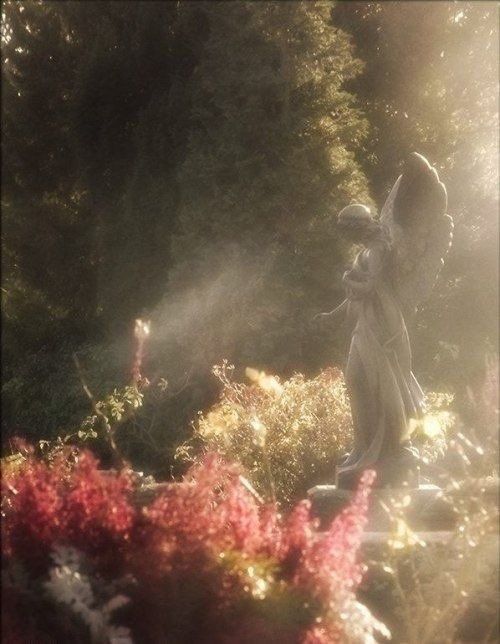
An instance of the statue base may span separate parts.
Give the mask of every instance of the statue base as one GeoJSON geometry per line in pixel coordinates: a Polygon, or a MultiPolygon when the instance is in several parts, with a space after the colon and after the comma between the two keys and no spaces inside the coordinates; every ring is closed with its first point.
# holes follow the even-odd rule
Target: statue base
{"type": "MultiPolygon", "coordinates": [[[[420,463],[417,451],[407,446],[401,446],[398,452],[377,461],[375,469],[377,473],[374,488],[384,488],[389,487],[393,488],[406,487],[418,488],[420,484],[420,463]]],[[[336,487],[340,489],[353,490],[357,489],[360,478],[364,470],[369,468],[357,465],[349,467],[341,465],[337,470],[335,481],[336,487]]]]}
{"type": "MultiPolygon", "coordinates": [[[[440,488],[432,484],[422,484],[415,487],[394,487],[374,488],[370,496],[367,531],[374,532],[382,532],[391,530],[391,519],[384,507],[390,508],[394,506],[394,501],[403,503],[405,507],[405,517],[410,528],[415,531],[445,531],[452,530],[455,524],[455,515],[451,505],[442,498],[442,492],[440,488]]],[[[355,493],[351,490],[340,488],[335,485],[318,485],[308,491],[308,496],[312,504],[312,515],[320,520],[320,529],[326,529],[333,519],[350,501],[355,493]]]]}

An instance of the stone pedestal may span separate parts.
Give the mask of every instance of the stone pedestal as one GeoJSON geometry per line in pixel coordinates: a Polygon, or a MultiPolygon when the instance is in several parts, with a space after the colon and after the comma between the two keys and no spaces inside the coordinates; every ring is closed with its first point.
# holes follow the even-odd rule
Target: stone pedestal
{"type": "MultiPolygon", "coordinates": [[[[451,505],[442,498],[441,488],[431,484],[422,484],[417,487],[385,488],[376,488],[371,492],[368,519],[367,531],[376,532],[384,532],[390,530],[391,520],[383,506],[391,508],[393,500],[404,502],[406,507],[405,515],[409,527],[416,531],[448,531],[454,527],[454,515],[451,505]]],[[[308,490],[308,496],[312,503],[312,514],[320,519],[320,528],[326,528],[334,517],[347,505],[354,495],[352,491],[340,488],[334,485],[319,485],[308,490]]]]}
{"type": "MultiPolygon", "coordinates": [[[[376,487],[381,488],[389,487],[394,488],[405,486],[419,487],[420,483],[420,463],[416,451],[409,447],[401,446],[398,451],[393,452],[390,456],[377,460],[376,473],[377,471],[376,487]]],[[[340,464],[337,469],[335,483],[338,488],[348,490],[354,490],[358,488],[360,477],[362,476],[364,469],[357,467],[344,469],[343,464],[340,464]]]]}

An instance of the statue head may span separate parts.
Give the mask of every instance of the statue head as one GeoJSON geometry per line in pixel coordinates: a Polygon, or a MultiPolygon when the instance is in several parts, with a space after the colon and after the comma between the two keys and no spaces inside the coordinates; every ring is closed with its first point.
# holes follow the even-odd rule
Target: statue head
{"type": "Polygon", "coordinates": [[[369,241],[377,237],[383,232],[380,223],[372,217],[370,210],[367,206],[360,204],[351,204],[341,210],[338,216],[337,225],[344,235],[355,242],[362,243],[369,241]]]}

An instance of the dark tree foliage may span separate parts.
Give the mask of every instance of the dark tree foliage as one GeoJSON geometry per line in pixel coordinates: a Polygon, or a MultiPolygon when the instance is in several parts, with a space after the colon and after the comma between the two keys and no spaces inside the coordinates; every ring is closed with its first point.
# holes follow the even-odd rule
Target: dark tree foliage
{"type": "Polygon", "coordinates": [[[92,244],[94,218],[84,199],[85,192],[72,138],[72,95],[75,70],[83,50],[74,40],[63,10],[67,5],[35,2],[5,2],[2,6],[2,328],[3,422],[10,431],[30,431],[41,436],[58,429],[59,422],[66,423],[79,404],[78,394],[73,400],[66,395],[68,387],[76,386],[76,377],[72,382],[64,349],[92,336],[96,297],[92,244]]]}
{"type": "Polygon", "coordinates": [[[65,379],[77,383],[70,357],[71,350],[104,339],[117,330],[128,328],[135,315],[164,291],[169,265],[169,233],[176,211],[175,173],[186,137],[189,111],[182,88],[186,75],[192,67],[203,26],[196,23],[196,7],[181,8],[175,3],[97,2],[9,2],[3,4],[3,224],[3,316],[5,421],[10,427],[14,422],[26,431],[46,433],[46,426],[69,422],[75,390],[64,388],[65,379]],[[54,417],[53,400],[58,400],[61,412],[54,417]]]}
{"type": "Polygon", "coordinates": [[[206,367],[225,356],[242,364],[260,364],[273,370],[305,369],[317,363],[320,347],[309,342],[311,314],[326,306],[333,307],[341,295],[338,278],[346,254],[333,226],[338,209],[352,200],[369,200],[366,181],[353,156],[368,127],[343,85],[361,70],[360,62],[353,57],[347,35],[328,24],[328,7],[314,2],[219,3],[204,4],[209,33],[200,61],[187,89],[192,99],[192,118],[187,157],[179,169],[180,208],[178,224],[171,243],[174,262],[165,314],[176,322],[177,309],[170,304],[180,294],[182,342],[198,366],[206,367]],[[182,311],[186,296],[193,305],[182,311]]]}
{"type": "Polygon", "coordinates": [[[91,42],[75,71],[74,126],[82,168],[91,207],[96,218],[95,241],[99,263],[97,273],[98,307],[107,331],[129,329],[131,319],[145,307],[153,307],[165,288],[170,261],[169,252],[170,236],[178,210],[177,168],[183,159],[190,125],[190,98],[184,87],[198,60],[198,51],[203,43],[205,27],[196,3],[152,2],[99,2],[79,6],[78,25],[86,25],[79,38],[84,38],[92,30],[91,42]]]}
{"type": "Polygon", "coordinates": [[[87,333],[94,300],[94,289],[90,253],[93,222],[91,213],[82,203],[84,188],[81,182],[73,145],[68,132],[71,122],[71,94],[76,60],[81,53],[69,42],[71,38],[62,15],[49,4],[13,2],[3,4],[5,32],[3,46],[3,81],[2,104],[3,113],[2,166],[4,317],[5,346],[7,353],[37,348],[66,332],[87,333]]]}

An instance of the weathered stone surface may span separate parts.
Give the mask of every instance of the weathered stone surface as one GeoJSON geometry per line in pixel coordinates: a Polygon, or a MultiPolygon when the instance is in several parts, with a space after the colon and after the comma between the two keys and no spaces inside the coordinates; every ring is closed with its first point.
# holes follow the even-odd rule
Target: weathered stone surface
{"type": "MultiPolygon", "coordinates": [[[[370,501],[367,532],[382,532],[390,530],[391,522],[390,517],[384,506],[390,509],[394,501],[404,502],[406,507],[405,515],[409,526],[414,530],[425,531],[444,531],[451,530],[455,523],[455,517],[451,504],[442,498],[442,490],[437,486],[430,484],[422,484],[415,488],[379,488],[373,490],[370,501]]],[[[320,485],[308,490],[308,496],[312,503],[312,514],[319,518],[321,527],[326,527],[351,499],[354,493],[350,491],[331,485],[320,485]]]]}

